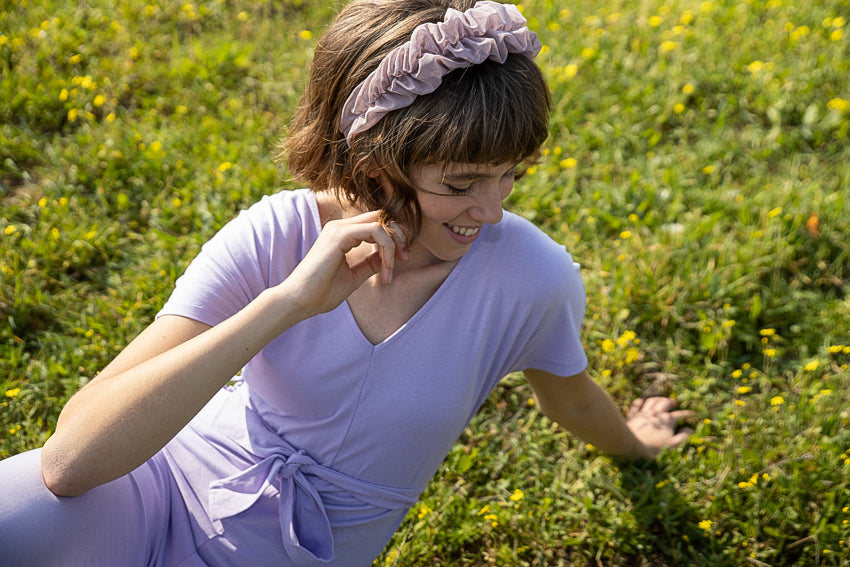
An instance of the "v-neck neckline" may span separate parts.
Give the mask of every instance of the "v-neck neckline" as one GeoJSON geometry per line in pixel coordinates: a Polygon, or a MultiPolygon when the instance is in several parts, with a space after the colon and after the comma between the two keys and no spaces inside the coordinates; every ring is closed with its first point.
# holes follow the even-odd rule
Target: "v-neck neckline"
{"type": "MultiPolygon", "coordinates": [[[[428,298],[421,307],[382,340],[375,344],[367,338],[356,318],[347,298],[334,311],[342,310],[349,325],[351,325],[358,338],[366,347],[376,351],[393,342],[418,320],[426,316],[428,311],[432,310],[432,306],[444,291],[460,274],[468,256],[475,250],[488,229],[489,225],[484,225],[478,239],[472,243],[469,250],[462,256],[458,260],[436,289],[428,298]]],[[[313,198],[309,200],[315,223],[316,231],[312,236],[311,247],[316,240],[323,227],[318,201],[315,193],[311,191],[313,198]]]]}

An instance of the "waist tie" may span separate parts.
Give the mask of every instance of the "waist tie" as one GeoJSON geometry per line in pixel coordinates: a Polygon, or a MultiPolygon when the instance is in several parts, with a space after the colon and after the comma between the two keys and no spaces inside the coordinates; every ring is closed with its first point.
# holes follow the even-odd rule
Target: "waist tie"
{"type": "Polygon", "coordinates": [[[246,511],[255,504],[269,485],[279,490],[279,519],[284,550],[294,563],[303,564],[317,560],[327,562],[334,558],[334,543],[331,525],[322,498],[306,475],[312,475],[330,483],[370,505],[391,510],[408,508],[416,502],[421,490],[392,487],[365,482],[318,464],[305,452],[285,447],[247,469],[224,479],[210,483],[209,500],[210,515],[217,530],[223,531],[222,520],[246,511]]]}

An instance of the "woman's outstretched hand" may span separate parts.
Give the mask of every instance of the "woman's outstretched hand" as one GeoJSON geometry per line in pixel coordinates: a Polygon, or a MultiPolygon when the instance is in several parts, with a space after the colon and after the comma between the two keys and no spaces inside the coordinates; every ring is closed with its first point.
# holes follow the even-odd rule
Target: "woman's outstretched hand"
{"type": "Polygon", "coordinates": [[[407,252],[403,234],[400,229],[386,229],[379,220],[380,211],[372,211],[349,218],[327,222],[312,248],[282,285],[289,287],[293,299],[309,316],[333,310],[344,301],[371,276],[379,273],[382,283],[391,284],[396,260],[405,260],[407,252]],[[373,244],[375,249],[363,257],[353,258],[348,253],[364,243],[373,244]]]}
{"type": "Polygon", "coordinates": [[[693,416],[693,412],[686,410],[676,410],[677,402],[670,398],[663,397],[637,398],[631,405],[627,413],[626,418],[628,427],[647,449],[648,457],[653,458],[659,454],[663,449],[677,446],[685,442],[694,430],[688,427],[679,428],[679,424],[684,420],[693,416]]]}

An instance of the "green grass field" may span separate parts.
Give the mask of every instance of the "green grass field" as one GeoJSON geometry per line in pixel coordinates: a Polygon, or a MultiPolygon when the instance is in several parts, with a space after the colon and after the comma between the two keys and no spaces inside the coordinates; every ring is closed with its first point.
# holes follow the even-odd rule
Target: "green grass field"
{"type": "MultiPolygon", "coordinates": [[[[582,264],[589,302],[584,336],[594,375],[624,404],[647,391],[670,394],[698,415],[692,441],[649,464],[613,460],[560,430],[538,412],[521,377],[511,375],[485,404],[377,565],[483,565],[775,566],[850,565],[850,27],[849,1],[707,0],[560,2],[528,0],[522,9],[546,46],[539,58],[555,96],[550,137],[540,162],[516,187],[508,205],[563,242],[582,264]]],[[[316,0],[211,0],[207,2],[0,0],[0,458],[41,445],[49,435],[63,402],[148,324],[201,244],[237,212],[267,193],[296,186],[271,158],[304,83],[312,46],[336,7],[316,0]]]]}

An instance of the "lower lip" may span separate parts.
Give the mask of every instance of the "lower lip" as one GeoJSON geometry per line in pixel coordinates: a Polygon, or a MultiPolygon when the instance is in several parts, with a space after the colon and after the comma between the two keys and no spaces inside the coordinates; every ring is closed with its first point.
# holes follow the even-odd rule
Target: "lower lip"
{"type": "Polygon", "coordinates": [[[480,229],[473,234],[469,236],[465,236],[457,233],[452,230],[448,225],[444,225],[444,226],[448,232],[456,242],[462,245],[468,245],[474,242],[480,234],[481,230],[480,229]]]}

